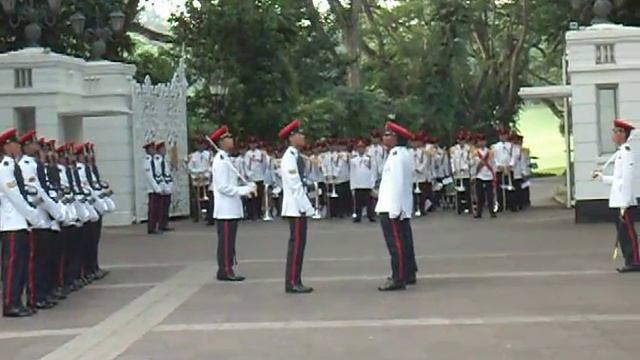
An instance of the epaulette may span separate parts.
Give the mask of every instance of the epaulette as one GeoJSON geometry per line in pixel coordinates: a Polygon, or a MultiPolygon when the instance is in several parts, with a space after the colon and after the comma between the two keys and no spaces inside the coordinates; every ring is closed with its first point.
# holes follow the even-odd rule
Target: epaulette
{"type": "Polygon", "coordinates": [[[9,166],[10,165],[9,161],[6,161],[6,159],[3,163],[4,166],[9,166]]]}
{"type": "Polygon", "coordinates": [[[396,155],[397,154],[397,150],[395,150],[390,154],[392,155],[396,155]]]}
{"type": "Polygon", "coordinates": [[[151,155],[147,154],[146,156],[145,154],[145,160],[150,160],[151,159],[151,155]]]}
{"type": "Polygon", "coordinates": [[[625,145],[624,148],[625,150],[630,151],[631,149],[629,145],[625,145]]]}
{"type": "Polygon", "coordinates": [[[225,158],[223,154],[222,153],[218,153],[218,154],[220,158],[220,159],[224,160],[225,158]]]}

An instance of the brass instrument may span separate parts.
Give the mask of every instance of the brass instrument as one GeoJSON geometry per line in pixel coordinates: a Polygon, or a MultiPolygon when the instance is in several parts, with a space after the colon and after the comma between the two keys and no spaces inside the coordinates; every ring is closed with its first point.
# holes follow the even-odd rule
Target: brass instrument
{"type": "Polygon", "coordinates": [[[414,182],[414,188],[413,193],[416,194],[421,194],[422,192],[419,186],[419,182],[415,181],[417,182],[414,182]]]}
{"type": "Polygon", "coordinates": [[[355,191],[356,190],[352,191],[352,210],[353,208],[352,217],[354,219],[358,218],[357,217],[357,211],[362,211],[362,209],[356,209],[356,202],[355,191]]]}
{"type": "Polygon", "coordinates": [[[209,201],[207,188],[210,184],[211,180],[206,171],[195,171],[191,173],[192,185],[196,192],[198,201],[209,201]]]}
{"type": "Polygon", "coordinates": [[[263,221],[272,221],[274,220],[272,216],[271,215],[269,197],[269,184],[265,184],[264,187],[264,202],[265,212],[263,217],[263,221]]]}
{"type": "Polygon", "coordinates": [[[322,219],[322,216],[320,212],[320,202],[321,190],[319,186],[318,182],[314,182],[314,186],[316,190],[315,193],[315,210],[313,215],[312,218],[317,220],[318,219],[322,219]]]}

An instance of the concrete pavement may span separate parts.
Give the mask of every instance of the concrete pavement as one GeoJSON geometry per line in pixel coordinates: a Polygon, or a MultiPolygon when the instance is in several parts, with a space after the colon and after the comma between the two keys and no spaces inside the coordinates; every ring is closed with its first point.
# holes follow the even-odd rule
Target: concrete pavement
{"type": "Polygon", "coordinates": [[[420,278],[418,284],[404,292],[380,293],[375,288],[389,272],[389,262],[378,224],[353,224],[347,220],[311,222],[303,279],[317,290],[308,296],[285,295],[283,282],[287,229],[285,222],[241,224],[238,239],[239,272],[248,277],[247,283],[231,284],[214,282],[215,239],[213,229],[186,221],[176,223],[177,231],[154,237],[144,235],[144,225],[105,230],[101,263],[113,271],[108,278],[74,294],[57,308],[30,319],[0,319],[0,354],[2,359],[162,359],[366,359],[636,359],[640,350],[638,335],[640,324],[640,274],[617,275],[613,270],[616,265],[612,260],[613,226],[608,224],[574,225],[572,211],[547,207],[480,221],[447,213],[436,213],[413,221],[420,278]]]}

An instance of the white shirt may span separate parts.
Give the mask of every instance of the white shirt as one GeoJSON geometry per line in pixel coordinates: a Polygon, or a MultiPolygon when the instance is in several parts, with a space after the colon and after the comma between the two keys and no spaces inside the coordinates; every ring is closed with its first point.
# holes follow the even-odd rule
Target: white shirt
{"type": "Polygon", "coordinates": [[[413,181],[420,183],[427,181],[427,173],[428,157],[425,150],[421,147],[417,148],[413,148],[409,150],[413,160],[413,181]]]}
{"type": "Polygon", "coordinates": [[[206,150],[199,150],[192,153],[189,158],[188,169],[190,174],[201,172],[205,172],[206,174],[210,174],[210,171],[212,159],[212,155],[210,151],[206,150]]]}
{"type": "Polygon", "coordinates": [[[506,167],[509,166],[513,166],[512,159],[513,161],[512,147],[512,143],[508,142],[504,142],[500,141],[493,145],[492,149],[494,156],[496,166],[506,167]]]}
{"type": "Polygon", "coordinates": [[[27,221],[33,224],[38,224],[39,218],[37,211],[27,203],[20,192],[14,173],[14,169],[16,165],[14,160],[8,156],[4,156],[0,165],[0,231],[11,231],[24,230],[28,229],[27,221]]]}
{"type": "Polygon", "coordinates": [[[474,169],[475,177],[480,180],[489,181],[494,180],[495,164],[494,166],[493,160],[490,149],[486,147],[482,148],[477,148],[474,153],[474,169]]]}
{"type": "Polygon", "coordinates": [[[306,191],[298,170],[297,162],[299,154],[298,150],[291,146],[284,152],[281,163],[281,173],[283,193],[282,212],[282,217],[292,217],[311,216],[314,211],[312,204],[307,196],[306,191]]]}
{"type": "Polygon", "coordinates": [[[379,178],[382,172],[384,161],[385,154],[384,147],[379,144],[372,144],[367,147],[366,153],[372,158],[376,165],[377,177],[379,178]]]}
{"type": "Polygon", "coordinates": [[[523,167],[522,150],[521,146],[513,144],[511,153],[512,153],[510,164],[513,168],[513,173],[514,179],[523,179],[523,167]]]}
{"type": "MultiPolygon", "coordinates": [[[[144,158],[143,164],[143,168],[145,172],[145,176],[147,187],[147,193],[161,193],[162,189],[159,182],[160,180],[159,173],[160,175],[160,170],[155,164],[155,162],[152,156],[147,153],[144,158]]],[[[66,186],[69,186],[68,181],[66,186]]]]}
{"type": "Polygon", "coordinates": [[[251,190],[248,186],[238,186],[238,175],[231,169],[232,164],[227,153],[222,150],[215,155],[212,167],[212,171],[215,175],[213,179],[214,205],[213,217],[216,219],[240,219],[244,217],[243,208],[241,197],[249,194],[251,190]]]}
{"type": "Polygon", "coordinates": [[[453,174],[456,178],[470,178],[470,163],[471,157],[470,152],[470,148],[468,144],[457,144],[450,148],[451,169],[453,174]]]}
{"type": "Polygon", "coordinates": [[[357,153],[350,161],[350,186],[351,190],[360,189],[371,189],[374,187],[377,176],[377,170],[375,162],[369,155],[365,154],[361,155],[357,153]]]}
{"type": "Polygon", "coordinates": [[[384,164],[378,196],[378,201],[375,210],[378,213],[388,213],[390,218],[395,219],[395,218],[406,219],[411,217],[413,205],[412,182],[412,160],[408,150],[404,147],[397,146],[391,150],[384,164]]]}
{"type": "Polygon", "coordinates": [[[252,150],[248,150],[244,155],[243,159],[244,163],[244,167],[249,181],[264,181],[268,167],[268,156],[265,152],[257,148],[252,150]]]}
{"type": "Polygon", "coordinates": [[[606,184],[611,185],[609,203],[609,208],[625,208],[637,205],[637,201],[633,189],[633,175],[634,157],[633,152],[629,144],[622,144],[615,154],[615,160],[613,174],[609,176],[603,175],[600,179],[606,184]]]}

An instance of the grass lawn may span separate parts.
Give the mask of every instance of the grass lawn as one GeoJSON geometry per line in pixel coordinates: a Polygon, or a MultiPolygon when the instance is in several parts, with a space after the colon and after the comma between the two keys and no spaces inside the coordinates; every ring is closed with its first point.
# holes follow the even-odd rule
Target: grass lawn
{"type": "Polygon", "coordinates": [[[560,122],[545,105],[532,105],[524,106],[521,112],[518,124],[518,128],[524,137],[524,146],[530,148],[532,156],[539,157],[535,161],[538,165],[538,169],[534,172],[561,174],[565,168],[565,149],[563,136],[559,131],[559,126],[560,122]]]}

